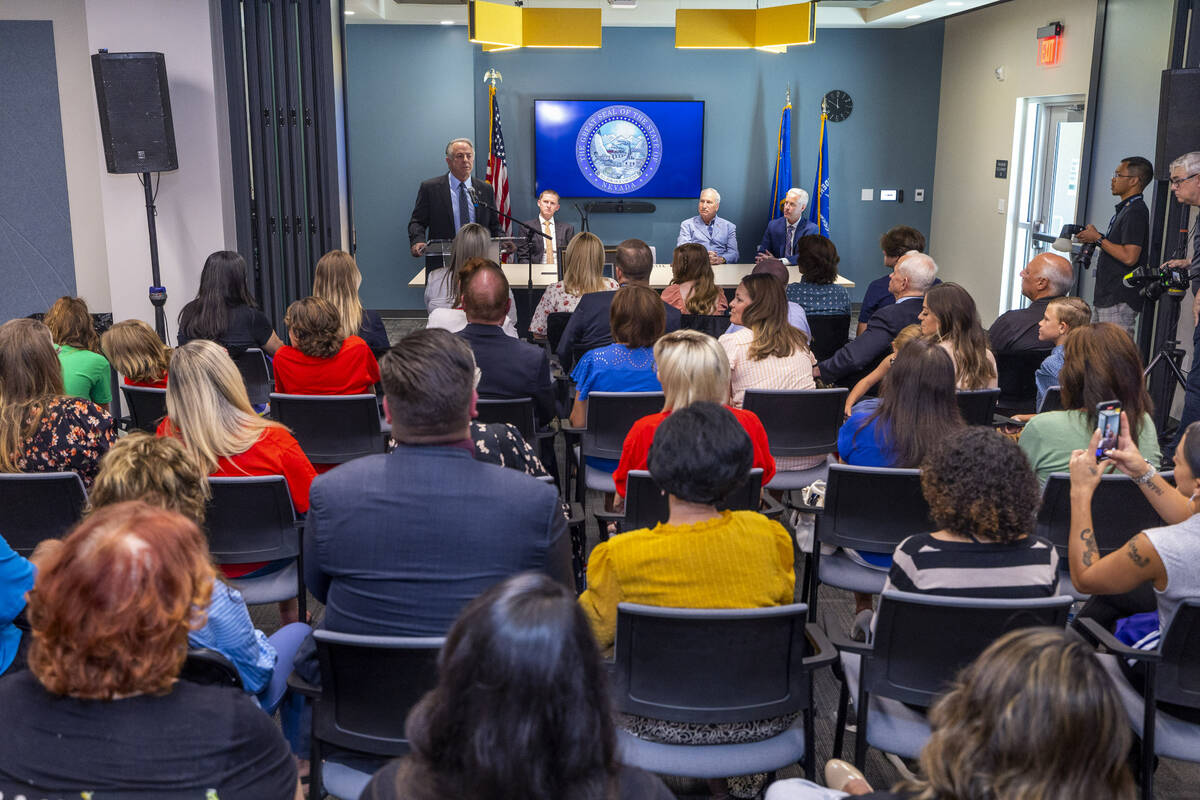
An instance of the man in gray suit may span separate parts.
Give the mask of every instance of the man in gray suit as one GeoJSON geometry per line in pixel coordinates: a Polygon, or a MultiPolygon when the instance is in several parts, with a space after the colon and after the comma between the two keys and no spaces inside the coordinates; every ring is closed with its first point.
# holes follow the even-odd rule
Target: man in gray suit
{"type": "Polygon", "coordinates": [[[312,486],[304,540],[304,574],[310,592],[326,606],[324,628],[363,635],[444,636],[463,607],[489,587],[525,569],[543,571],[573,588],[569,539],[555,488],[519,472],[476,460],[468,429],[477,397],[474,389],[475,363],[468,343],[446,330],[424,329],[403,338],[380,360],[386,413],[398,445],[393,453],[359,458],[318,477],[312,486]]]}

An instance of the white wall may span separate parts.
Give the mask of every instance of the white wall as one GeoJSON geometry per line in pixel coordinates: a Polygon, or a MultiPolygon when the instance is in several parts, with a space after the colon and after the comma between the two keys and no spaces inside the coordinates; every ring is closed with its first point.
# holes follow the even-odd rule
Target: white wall
{"type": "Polygon", "coordinates": [[[961,283],[974,297],[986,327],[996,318],[1000,301],[1006,225],[1011,211],[1009,205],[1015,115],[1019,98],[1088,93],[1097,0],[1014,0],[947,19],[945,26],[938,136],[929,249],[940,268],[940,278],[961,283]],[[1059,66],[1047,68],[1036,66],[1037,29],[1056,19],[1064,24],[1063,54],[1059,66]],[[1010,160],[1009,180],[994,178],[995,160],[1010,160]],[[1007,80],[997,81],[993,71],[1003,65],[1007,80]],[[1007,212],[997,213],[997,201],[1004,198],[1007,212]]]}

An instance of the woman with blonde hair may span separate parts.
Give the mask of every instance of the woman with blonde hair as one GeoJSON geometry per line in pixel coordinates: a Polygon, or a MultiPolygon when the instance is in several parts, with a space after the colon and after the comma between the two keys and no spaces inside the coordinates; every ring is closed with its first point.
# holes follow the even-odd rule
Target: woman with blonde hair
{"type": "Polygon", "coordinates": [[[955,283],[943,283],[932,287],[927,291],[919,317],[922,333],[932,338],[949,354],[954,362],[957,388],[967,390],[998,387],[998,376],[995,359],[987,345],[987,341],[974,300],[964,288],[955,283]]]}
{"type": "Polygon", "coordinates": [[[285,317],[290,343],[277,350],[274,361],[276,391],[281,393],[311,395],[347,395],[371,393],[380,378],[378,362],[365,341],[357,335],[341,337],[339,313],[332,303],[320,297],[312,296],[295,301],[288,307],[285,317]]]}
{"type": "MultiPolygon", "coordinates": [[[[630,470],[645,470],[647,466],[650,447],[656,430],[672,412],[700,401],[727,405],[730,368],[725,351],[714,338],[696,330],[683,329],[663,335],[653,346],[657,375],[665,396],[664,411],[641,418],[634,423],[625,439],[618,467],[613,474],[617,494],[625,497],[627,477],[630,470]]],[[[757,416],[751,412],[727,406],[749,437],[753,446],[753,468],[761,468],[763,472],[762,483],[766,483],[775,475],[775,460],[770,454],[766,432],[757,416]]]]}
{"type": "Polygon", "coordinates": [[[51,334],[57,349],[63,375],[64,394],[89,399],[106,410],[112,398],[110,367],[109,362],[100,351],[100,337],[96,334],[86,302],[82,298],[65,296],[56,300],[45,316],[44,321],[51,334]]]}
{"type": "Polygon", "coordinates": [[[86,487],[91,485],[98,469],[98,462],[116,438],[114,421],[108,412],[90,400],[64,395],[62,370],[47,325],[31,319],[13,319],[0,326],[0,472],[77,472],[86,487]]]}
{"type": "Polygon", "coordinates": [[[317,263],[314,274],[313,295],[330,301],[337,310],[339,321],[339,334],[342,339],[356,335],[363,339],[377,356],[390,347],[386,329],[378,312],[364,308],[359,297],[362,275],[353,257],[345,251],[333,250],[323,255],[317,263]]]}
{"type": "Polygon", "coordinates": [[[729,307],[723,292],[717,285],[708,252],[701,244],[687,243],[674,248],[672,263],[672,282],[662,292],[662,301],[678,309],[683,313],[701,315],[723,315],[729,307]]]}
{"type": "Polygon", "coordinates": [[[615,291],[620,285],[613,279],[602,275],[605,257],[603,243],[596,235],[589,232],[581,232],[572,237],[564,253],[564,279],[548,286],[533,314],[529,330],[534,336],[544,337],[548,334],[548,314],[558,312],[573,312],[584,294],[605,291],[615,291]]]}
{"type": "Polygon", "coordinates": [[[165,388],[171,350],[143,320],[132,319],[116,323],[100,336],[100,346],[111,365],[123,376],[125,385],[155,388],[165,388]]]}

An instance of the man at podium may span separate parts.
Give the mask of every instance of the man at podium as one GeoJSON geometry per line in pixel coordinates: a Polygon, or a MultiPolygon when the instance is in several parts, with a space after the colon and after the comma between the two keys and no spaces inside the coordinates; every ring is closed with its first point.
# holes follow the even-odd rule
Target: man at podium
{"type": "Polygon", "coordinates": [[[469,138],[457,138],[448,143],[446,149],[446,163],[450,172],[421,182],[408,228],[411,254],[419,258],[424,252],[429,239],[451,240],[463,225],[474,221],[487,227],[493,237],[503,236],[498,216],[491,208],[494,204],[494,192],[489,184],[471,176],[474,162],[474,146],[469,138]]]}

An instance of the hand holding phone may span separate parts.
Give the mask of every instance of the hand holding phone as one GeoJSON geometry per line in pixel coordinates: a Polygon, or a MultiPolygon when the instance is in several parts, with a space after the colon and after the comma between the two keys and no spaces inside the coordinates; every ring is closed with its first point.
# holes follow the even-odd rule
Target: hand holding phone
{"type": "Polygon", "coordinates": [[[1100,440],[1095,453],[1096,459],[1105,458],[1108,452],[1117,446],[1120,429],[1121,405],[1120,401],[1114,400],[1102,402],[1097,405],[1098,427],[1100,434],[1100,440]]]}

